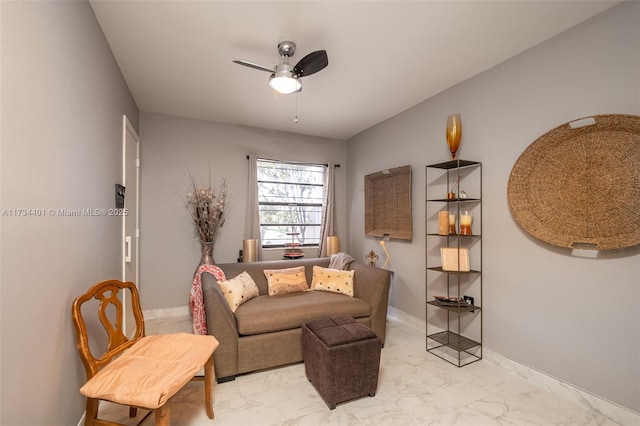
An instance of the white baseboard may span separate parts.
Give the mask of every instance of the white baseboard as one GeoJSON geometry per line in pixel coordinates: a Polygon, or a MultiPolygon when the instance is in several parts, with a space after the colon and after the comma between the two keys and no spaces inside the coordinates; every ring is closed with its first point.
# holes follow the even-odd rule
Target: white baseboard
{"type": "Polygon", "coordinates": [[[146,310],[143,311],[143,316],[145,320],[148,320],[161,318],[179,316],[186,316],[190,315],[189,306],[182,306],[180,307],[166,308],[162,309],[146,310]]]}
{"type": "Polygon", "coordinates": [[[80,420],[77,425],[78,426],[84,426],[85,423],[86,411],[84,411],[82,416],[80,420]]]}
{"type": "MultiPolygon", "coordinates": [[[[640,414],[574,386],[561,380],[504,356],[484,346],[483,351],[483,359],[488,362],[522,378],[531,383],[544,388],[554,394],[570,400],[584,408],[597,413],[621,425],[640,425],[640,414]]],[[[426,321],[423,319],[390,306],[388,306],[388,316],[414,327],[426,333],[426,321]]]]}
{"type": "Polygon", "coordinates": [[[390,306],[388,306],[388,316],[392,317],[416,328],[426,333],[426,321],[423,319],[390,306]]]}
{"type": "Polygon", "coordinates": [[[511,359],[485,347],[483,352],[485,360],[501,368],[553,393],[554,394],[574,402],[586,409],[599,414],[621,425],[636,425],[640,424],[640,414],[634,412],[613,402],[607,400],[563,381],[546,373],[511,359]]]}

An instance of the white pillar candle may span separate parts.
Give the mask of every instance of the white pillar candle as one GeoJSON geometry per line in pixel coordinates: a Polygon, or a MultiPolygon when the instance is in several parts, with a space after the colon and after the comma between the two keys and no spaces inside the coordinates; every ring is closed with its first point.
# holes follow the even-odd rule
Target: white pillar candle
{"type": "Polygon", "coordinates": [[[463,235],[472,235],[471,225],[472,221],[472,216],[470,212],[466,211],[460,215],[460,234],[463,235]]]}
{"type": "Polygon", "coordinates": [[[470,226],[472,222],[472,217],[470,213],[466,212],[462,214],[460,220],[461,225],[468,225],[470,226]]]}
{"type": "Polygon", "coordinates": [[[449,234],[456,234],[456,217],[454,213],[450,213],[449,216],[449,234]]]}

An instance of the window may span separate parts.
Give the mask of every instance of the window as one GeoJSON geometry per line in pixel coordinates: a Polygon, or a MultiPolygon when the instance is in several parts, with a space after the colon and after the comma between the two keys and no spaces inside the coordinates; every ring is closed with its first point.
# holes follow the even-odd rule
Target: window
{"type": "Polygon", "coordinates": [[[281,247],[288,242],[294,242],[299,243],[303,246],[318,246],[320,238],[324,194],[325,166],[320,164],[304,164],[258,159],[257,164],[258,198],[262,247],[281,247]]]}

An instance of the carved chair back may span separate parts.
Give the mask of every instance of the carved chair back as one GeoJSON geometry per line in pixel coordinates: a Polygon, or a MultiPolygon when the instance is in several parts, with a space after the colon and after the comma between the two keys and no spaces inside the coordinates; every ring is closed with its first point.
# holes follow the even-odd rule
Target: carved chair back
{"type": "Polygon", "coordinates": [[[107,280],[94,285],[84,294],[76,298],[72,305],[72,317],[76,333],[76,344],[86,372],[87,380],[91,379],[98,371],[125,350],[134,344],[145,335],[144,321],[140,303],[139,294],[134,283],[115,280],[107,280]],[[108,336],[108,342],[106,350],[98,356],[94,355],[89,346],[89,341],[86,323],[82,313],[83,304],[93,299],[99,302],[97,315],[108,336]],[[135,323],[135,331],[132,337],[128,338],[124,329],[124,309],[122,301],[124,293],[129,295],[135,323]],[[110,318],[109,313],[115,312],[110,318]]]}

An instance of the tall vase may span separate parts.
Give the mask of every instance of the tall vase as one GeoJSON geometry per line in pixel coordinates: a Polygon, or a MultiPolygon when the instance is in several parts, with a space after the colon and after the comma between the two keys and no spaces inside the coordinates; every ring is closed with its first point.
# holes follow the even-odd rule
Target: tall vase
{"type": "Polygon", "coordinates": [[[213,257],[213,253],[214,243],[212,242],[202,242],[201,240],[201,247],[202,255],[201,259],[200,264],[201,265],[205,264],[212,265],[216,262],[215,261],[213,257]]]}
{"type": "Polygon", "coordinates": [[[447,142],[450,151],[452,155],[452,159],[456,159],[456,153],[459,148],[462,130],[461,125],[461,117],[459,113],[449,115],[447,120],[446,135],[447,142]]]}

